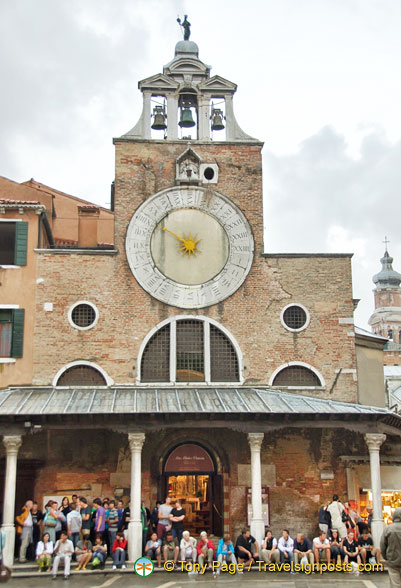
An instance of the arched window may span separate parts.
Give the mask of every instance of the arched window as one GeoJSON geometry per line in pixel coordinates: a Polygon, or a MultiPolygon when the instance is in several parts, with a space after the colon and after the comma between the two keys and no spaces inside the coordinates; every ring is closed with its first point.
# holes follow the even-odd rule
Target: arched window
{"type": "Polygon", "coordinates": [[[226,331],[211,320],[204,317],[200,319],[191,317],[176,317],[163,323],[152,332],[144,342],[140,363],[140,381],[144,383],[157,382],[171,383],[180,382],[240,382],[240,364],[238,347],[226,331]]]}
{"type": "Polygon", "coordinates": [[[271,385],[276,386],[301,387],[321,387],[324,385],[318,375],[311,368],[301,365],[293,364],[295,365],[288,365],[276,371],[271,380],[271,385]]]}
{"type": "Polygon", "coordinates": [[[110,384],[99,370],[92,366],[85,364],[75,364],[62,371],[62,373],[56,376],[54,385],[59,386],[106,386],[110,384]]]}

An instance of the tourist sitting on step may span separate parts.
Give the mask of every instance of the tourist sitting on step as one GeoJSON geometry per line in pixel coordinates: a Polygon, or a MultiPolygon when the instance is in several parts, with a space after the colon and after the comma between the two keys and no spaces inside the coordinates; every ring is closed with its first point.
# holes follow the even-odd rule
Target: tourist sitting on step
{"type": "Polygon", "coordinates": [[[241,532],[237,539],[235,549],[235,555],[239,563],[247,565],[250,565],[254,562],[259,559],[259,547],[258,543],[254,537],[250,533],[249,529],[244,528],[241,532]]]}
{"type": "Polygon", "coordinates": [[[190,535],[189,531],[184,531],[180,544],[180,557],[182,561],[187,561],[191,560],[195,564],[197,556],[196,543],[196,539],[190,535]]]}
{"type": "Polygon", "coordinates": [[[344,561],[345,564],[351,563],[355,563],[359,564],[361,563],[361,559],[358,553],[358,545],[354,539],[354,535],[352,531],[350,531],[347,538],[343,540],[341,546],[345,554],[344,561]]]}
{"type": "Polygon", "coordinates": [[[265,539],[262,543],[261,550],[261,558],[264,562],[269,563],[279,563],[280,557],[280,553],[277,547],[277,540],[273,536],[271,530],[267,530],[265,539]]]}
{"type": "Polygon", "coordinates": [[[322,531],[319,536],[314,538],[313,541],[314,557],[317,565],[324,557],[328,563],[331,563],[331,548],[330,541],[326,538],[326,533],[322,531]]]}
{"type": "MultiPolygon", "coordinates": [[[[217,559],[221,566],[226,563],[231,563],[237,566],[237,561],[234,552],[234,547],[232,542],[229,536],[225,536],[225,537],[219,540],[217,551],[217,559]]],[[[218,568],[217,573],[220,573],[220,568],[218,568]]]]}
{"type": "Polygon", "coordinates": [[[50,569],[52,563],[54,547],[50,537],[49,533],[44,533],[41,541],[38,542],[36,548],[36,559],[38,566],[40,572],[44,572],[50,569]]]}
{"type": "Polygon", "coordinates": [[[77,571],[86,569],[86,567],[92,558],[92,543],[89,538],[89,535],[85,534],[82,539],[78,541],[75,549],[76,561],[78,562],[77,571]]]}
{"type": "Polygon", "coordinates": [[[314,555],[311,542],[303,533],[298,533],[294,542],[294,563],[296,564],[304,562],[313,565],[314,563],[314,555]],[[305,556],[306,560],[303,559],[305,556]]]}
{"type": "Polygon", "coordinates": [[[164,561],[173,561],[176,566],[178,558],[179,552],[179,543],[177,537],[174,537],[172,531],[168,531],[164,542],[163,549],[163,553],[164,561]]]}
{"type": "Polygon", "coordinates": [[[127,539],[125,539],[123,531],[118,531],[112,545],[113,569],[117,569],[120,565],[122,569],[126,569],[125,560],[126,562],[126,555],[127,539]]]}
{"type": "Polygon", "coordinates": [[[290,537],[288,529],[283,529],[282,534],[278,542],[278,548],[280,552],[280,563],[292,563],[294,560],[294,555],[293,551],[294,547],[294,540],[290,537]]]}
{"type": "Polygon", "coordinates": [[[107,544],[103,540],[103,532],[97,532],[95,538],[95,543],[92,550],[92,567],[95,568],[97,567],[104,568],[105,561],[107,558],[107,544]]]}
{"type": "Polygon", "coordinates": [[[197,552],[198,560],[199,564],[203,567],[205,559],[207,560],[208,564],[208,568],[211,568],[214,560],[214,545],[213,541],[208,538],[206,531],[202,531],[200,534],[200,539],[197,545],[197,552]]]}
{"type": "Polygon", "coordinates": [[[345,555],[341,547],[341,541],[338,530],[334,529],[331,532],[330,541],[331,553],[331,557],[332,561],[340,566],[341,562],[345,555]]]}
{"type": "Polygon", "coordinates": [[[157,538],[157,533],[152,533],[151,538],[147,542],[145,548],[145,556],[152,560],[156,558],[159,569],[161,567],[161,546],[162,540],[157,538]]]}
{"type": "Polygon", "coordinates": [[[64,564],[64,578],[68,579],[70,574],[70,570],[71,558],[74,551],[74,547],[72,541],[68,539],[67,532],[61,530],[60,539],[55,543],[54,554],[54,558],[52,570],[52,579],[56,580],[58,568],[61,560],[64,564]]]}
{"type": "Polygon", "coordinates": [[[374,562],[380,563],[381,559],[381,552],[379,547],[374,547],[372,538],[369,532],[366,526],[358,540],[358,547],[360,556],[363,564],[370,563],[370,558],[374,558],[374,562]]]}

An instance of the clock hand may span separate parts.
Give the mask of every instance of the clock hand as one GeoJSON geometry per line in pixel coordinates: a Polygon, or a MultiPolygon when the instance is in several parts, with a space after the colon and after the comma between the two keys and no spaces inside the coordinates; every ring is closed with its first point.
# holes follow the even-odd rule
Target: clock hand
{"type": "Polygon", "coordinates": [[[165,231],[166,231],[172,235],[180,241],[185,242],[185,239],[181,238],[173,232],[165,227],[162,227],[162,230],[165,231]]]}

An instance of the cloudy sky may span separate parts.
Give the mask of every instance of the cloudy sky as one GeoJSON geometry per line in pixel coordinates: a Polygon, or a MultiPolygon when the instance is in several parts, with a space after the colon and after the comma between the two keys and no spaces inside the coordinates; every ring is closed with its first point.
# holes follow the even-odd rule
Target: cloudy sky
{"type": "Polygon", "coordinates": [[[356,314],[356,323],[365,328],[373,307],[372,274],[378,272],[387,234],[395,268],[401,272],[401,78],[401,4],[400,0],[223,0],[218,2],[189,0],[2,0],[0,7],[0,59],[2,78],[0,97],[0,174],[18,182],[31,178],[107,207],[114,166],[112,138],[127,132],[136,122],[141,112],[141,98],[136,81],[157,73],[173,56],[175,43],[181,38],[176,18],[187,13],[192,24],[192,39],[200,45],[200,58],[213,67],[212,71],[239,84],[234,106],[239,124],[248,133],[264,141],[264,182],[266,249],[270,252],[353,252],[354,296],[362,299],[356,314]]]}

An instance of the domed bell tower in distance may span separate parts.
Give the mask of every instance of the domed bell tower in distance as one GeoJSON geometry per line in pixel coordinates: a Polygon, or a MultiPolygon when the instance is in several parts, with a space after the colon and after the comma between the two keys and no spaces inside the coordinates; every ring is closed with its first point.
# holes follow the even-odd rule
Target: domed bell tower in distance
{"type": "MultiPolygon", "coordinates": [[[[125,272],[132,289],[132,273],[143,289],[159,300],[180,308],[199,308],[210,306],[231,296],[250,276],[258,254],[263,252],[262,171],[261,151],[263,143],[245,133],[236,122],[233,106],[233,97],[237,89],[236,84],[218,75],[211,76],[211,67],[199,60],[199,49],[196,43],[189,39],[190,31],[187,19],[184,39],[176,44],[173,59],[164,66],[163,71],[137,83],[143,98],[142,114],[134,127],[122,136],[113,140],[116,150],[116,160],[114,194],[116,245],[120,252],[121,271],[125,272]],[[150,275],[149,265],[156,259],[157,240],[165,239],[166,250],[170,247],[171,233],[182,243],[181,252],[199,266],[199,272],[189,278],[188,291],[215,279],[205,268],[217,250],[221,259],[215,261],[219,284],[206,292],[206,297],[196,292],[196,301],[191,305],[191,294],[173,297],[168,284],[153,284],[156,275],[150,275]],[[198,209],[212,217],[210,223],[203,226],[200,213],[194,230],[187,224],[180,233],[168,226],[161,226],[164,206],[166,215],[177,208],[198,209]],[[239,267],[234,283],[227,285],[233,271],[230,260],[239,267]],[[215,250],[206,247],[207,236],[214,232],[215,250]],[[152,216],[152,202],[161,214],[154,213],[154,223],[144,216],[152,216]],[[165,296],[156,296],[159,288],[170,290],[165,296]],[[149,201],[149,207],[141,214],[140,206],[149,201]],[[150,251],[148,262],[142,255],[146,250],[150,251]],[[145,263],[145,271],[136,268],[145,263]],[[165,198],[157,196],[165,190],[165,198]],[[239,257],[230,259],[235,252],[239,257]],[[219,224],[225,229],[219,232],[219,224]],[[199,244],[195,244],[197,232],[199,244]]],[[[160,264],[159,270],[169,276],[171,266],[160,264]]],[[[178,273],[177,282],[182,281],[178,273]]]]}

